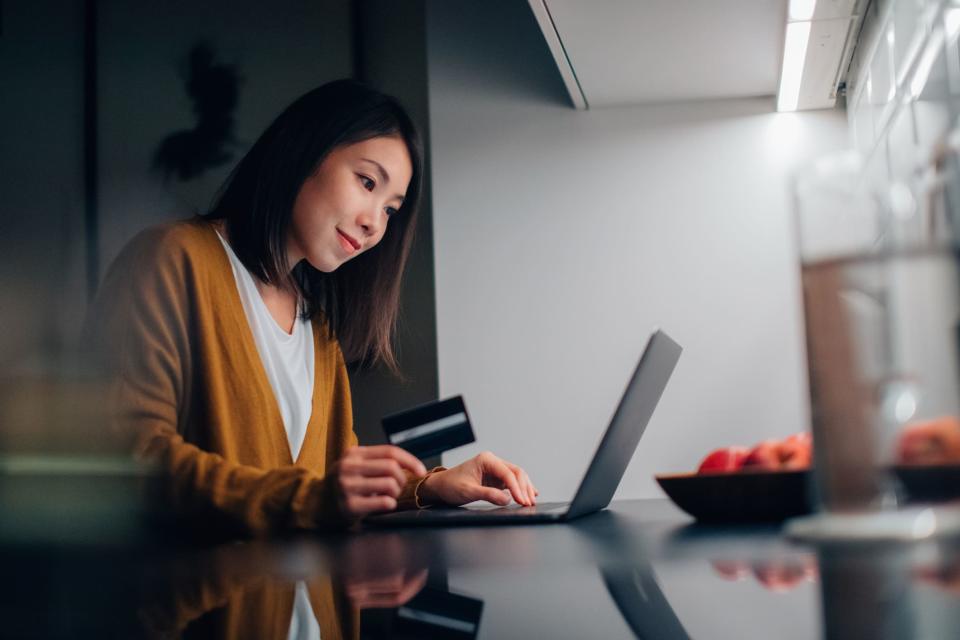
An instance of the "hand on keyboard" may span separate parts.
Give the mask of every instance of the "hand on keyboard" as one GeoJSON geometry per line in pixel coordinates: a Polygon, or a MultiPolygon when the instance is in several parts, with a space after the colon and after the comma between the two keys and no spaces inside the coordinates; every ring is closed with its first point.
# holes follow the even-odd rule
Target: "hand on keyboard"
{"type": "Polygon", "coordinates": [[[419,492],[422,502],[429,504],[442,504],[457,506],[478,500],[484,500],[499,506],[507,506],[512,498],[520,505],[531,506],[536,504],[536,497],[539,493],[524,470],[518,466],[503,460],[489,452],[484,452],[453,468],[432,474],[422,484],[419,492]]]}

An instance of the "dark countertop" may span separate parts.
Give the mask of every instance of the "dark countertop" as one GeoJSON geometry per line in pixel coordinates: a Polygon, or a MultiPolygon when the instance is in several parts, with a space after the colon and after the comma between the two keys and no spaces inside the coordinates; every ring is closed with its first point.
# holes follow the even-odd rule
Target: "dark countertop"
{"type": "Polygon", "coordinates": [[[3,637],[259,637],[286,636],[296,583],[307,585],[325,640],[334,637],[626,638],[946,638],[960,634],[960,546],[933,542],[886,546],[814,548],[786,541],[777,525],[700,526],[663,499],[614,502],[608,510],[565,524],[429,529],[368,530],[346,534],[204,544],[176,542],[146,545],[5,544],[0,549],[4,580],[0,610],[5,620],[3,637]],[[397,607],[356,609],[359,603],[397,607]]]}

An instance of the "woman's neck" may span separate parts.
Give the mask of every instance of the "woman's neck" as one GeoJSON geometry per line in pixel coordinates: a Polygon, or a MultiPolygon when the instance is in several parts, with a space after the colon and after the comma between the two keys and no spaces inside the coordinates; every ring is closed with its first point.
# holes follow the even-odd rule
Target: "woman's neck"
{"type": "MultiPolygon", "coordinates": [[[[254,283],[265,305],[273,318],[280,327],[288,333],[292,333],[299,310],[299,295],[290,278],[290,286],[283,287],[264,282],[259,277],[253,276],[254,283]]],[[[224,220],[215,220],[211,223],[226,243],[230,245],[230,240],[226,225],[224,220]]]]}

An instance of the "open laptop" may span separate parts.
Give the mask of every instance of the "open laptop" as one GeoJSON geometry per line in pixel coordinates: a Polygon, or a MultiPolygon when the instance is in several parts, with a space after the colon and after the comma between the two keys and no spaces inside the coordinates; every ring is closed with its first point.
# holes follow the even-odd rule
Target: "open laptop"
{"type": "Polygon", "coordinates": [[[681,354],[682,348],[664,332],[657,330],[650,337],[616,410],[572,502],[568,503],[544,503],[528,507],[515,504],[504,507],[493,506],[433,507],[426,509],[394,512],[368,517],[363,523],[379,526],[445,526],[450,525],[515,524],[567,521],[601,510],[608,505],[614,494],[681,354]]]}

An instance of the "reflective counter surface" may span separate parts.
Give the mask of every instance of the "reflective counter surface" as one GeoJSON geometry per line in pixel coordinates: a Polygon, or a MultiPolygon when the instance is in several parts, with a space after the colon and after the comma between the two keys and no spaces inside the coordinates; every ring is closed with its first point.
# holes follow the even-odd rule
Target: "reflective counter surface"
{"type": "Polygon", "coordinates": [[[960,543],[933,542],[865,547],[808,547],[785,540],[777,526],[698,526],[664,500],[614,502],[608,510],[565,524],[435,529],[368,530],[345,534],[205,544],[177,542],[143,545],[6,544],[2,547],[3,591],[0,600],[4,637],[63,637],[382,638],[822,638],[950,638],[960,636],[960,543]]]}

